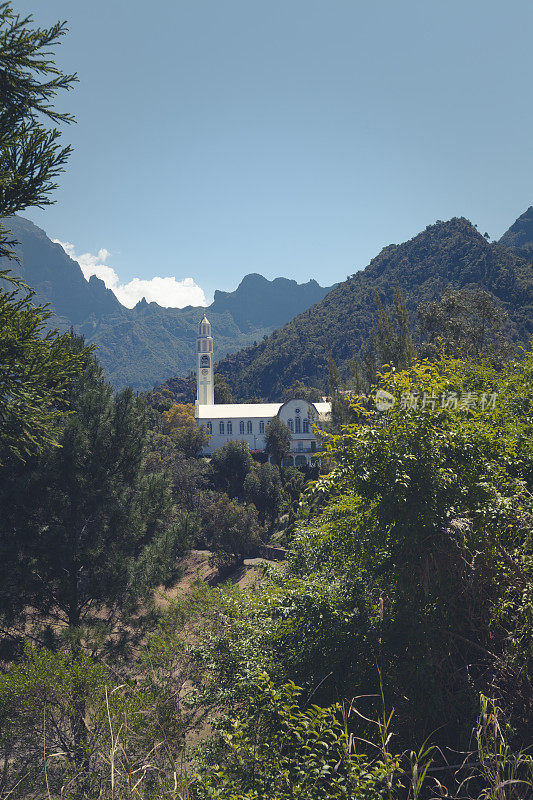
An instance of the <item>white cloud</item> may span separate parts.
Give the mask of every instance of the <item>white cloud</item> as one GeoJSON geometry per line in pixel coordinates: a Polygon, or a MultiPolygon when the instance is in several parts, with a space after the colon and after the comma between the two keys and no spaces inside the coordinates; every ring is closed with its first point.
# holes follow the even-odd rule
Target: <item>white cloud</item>
{"type": "Polygon", "coordinates": [[[78,262],[86,279],[94,275],[103,280],[107,288],[112,290],[118,299],[124,306],[131,308],[145,296],[147,302],[155,302],[164,307],[206,306],[207,302],[203,289],[195,283],[194,279],[189,277],[179,280],[174,277],[155,277],[149,280],[136,278],[125,284],[121,284],[118,276],[114,269],[105,263],[110,254],[107,249],[101,248],[97,255],[86,253],[78,256],[72,243],[54,239],[53,242],[60,244],[68,255],[78,262]]]}

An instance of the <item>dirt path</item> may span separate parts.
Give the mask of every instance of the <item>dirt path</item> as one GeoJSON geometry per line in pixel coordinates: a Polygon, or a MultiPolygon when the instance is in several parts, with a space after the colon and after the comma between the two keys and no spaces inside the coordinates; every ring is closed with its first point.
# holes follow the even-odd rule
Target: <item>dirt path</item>
{"type": "MultiPolygon", "coordinates": [[[[209,565],[210,551],[204,550],[192,550],[182,562],[183,574],[179,581],[169,589],[158,589],[159,603],[163,603],[165,599],[172,599],[189,592],[193,584],[199,580],[213,586],[220,582],[216,568],[209,565]]],[[[224,582],[231,583],[243,589],[251,588],[262,576],[261,566],[265,564],[279,566],[279,563],[262,558],[251,558],[245,560],[243,565],[226,577],[224,582]]]]}

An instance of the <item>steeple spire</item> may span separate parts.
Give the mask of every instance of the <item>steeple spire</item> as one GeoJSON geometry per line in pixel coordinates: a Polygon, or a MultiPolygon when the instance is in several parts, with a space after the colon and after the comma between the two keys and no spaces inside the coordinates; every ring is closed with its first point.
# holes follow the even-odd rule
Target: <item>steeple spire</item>
{"type": "Polygon", "coordinates": [[[197,344],[197,405],[214,405],[214,397],[213,340],[211,334],[211,325],[204,313],[203,319],[199,322],[197,344]]]}

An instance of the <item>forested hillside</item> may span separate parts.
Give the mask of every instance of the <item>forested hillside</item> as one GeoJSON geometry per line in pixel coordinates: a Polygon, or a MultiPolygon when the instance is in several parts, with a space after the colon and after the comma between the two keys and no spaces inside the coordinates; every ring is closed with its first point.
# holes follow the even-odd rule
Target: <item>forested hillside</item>
{"type": "Polygon", "coordinates": [[[527,342],[533,333],[533,268],[523,257],[499,243],[489,243],[467,219],[454,218],[446,222],[438,222],[407,242],[386,247],[367,267],[333,289],[321,302],[298,316],[264,341],[230,356],[218,363],[217,371],[225,375],[237,396],[248,394],[272,399],[280,397],[284,389],[298,379],[309,385],[326,388],[329,352],[342,371],[367,341],[376,316],[376,295],[385,305],[392,304],[395,289],[399,287],[405,296],[406,306],[413,323],[416,319],[416,309],[421,302],[440,298],[447,289],[481,288],[489,292],[507,314],[504,334],[513,343],[527,342]]]}
{"type": "MultiPolygon", "coordinates": [[[[71,326],[89,342],[97,345],[99,358],[108,378],[117,389],[127,386],[137,389],[150,389],[156,384],[176,375],[186,375],[189,370],[195,368],[197,323],[205,311],[204,307],[167,308],[142,300],[132,309],[124,307],[98,277],[92,276],[89,281],[85,279],[78,263],[69,257],[60,245],[51,241],[44,231],[22,217],[14,216],[4,221],[17,243],[16,251],[21,261],[16,270],[35,291],[37,301],[49,304],[56,317],[49,323],[64,330],[71,326]]],[[[288,321],[296,314],[322,299],[330,291],[313,281],[298,285],[294,280],[280,278],[270,281],[257,274],[246,275],[234,292],[216,291],[213,303],[208,310],[216,341],[215,357],[220,358],[260,339],[288,321]]],[[[13,264],[4,259],[2,266],[13,269],[13,264]]]]}
{"type": "Polygon", "coordinates": [[[530,206],[503,235],[500,239],[500,243],[516,251],[529,260],[533,260],[533,206],[530,206]]]}

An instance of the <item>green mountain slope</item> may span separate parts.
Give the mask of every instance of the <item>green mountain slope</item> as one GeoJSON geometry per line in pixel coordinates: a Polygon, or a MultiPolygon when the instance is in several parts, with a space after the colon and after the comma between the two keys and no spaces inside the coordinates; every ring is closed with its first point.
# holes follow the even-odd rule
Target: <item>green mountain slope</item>
{"type": "Polygon", "coordinates": [[[237,396],[255,395],[273,399],[280,397],[283,390],[298,379],[325,389],[327,377],[327,356],[329,351],[342,369],[367,339],[375,317],[377,292],[385,304],[391,304],[395,288],[400,287],[404,292],[408,309],[414,318],[419,302],[440,298],[447,288],[481,287],[492,293],[508,313],[506,335],[514,342],[529,340],[533,332],[533,268],[524,259],[499,243],[489,244],[469,221],[463,218],[454,218],[447,222],[437,222],[406,243],[386,247],[367,267],[336,287],[320,302],[294,319],[261,343],[229,356],[218,364],[217,371],[225,375],[237,396]]]}
{"type": "MultiPolygon", "coordinates": [[[[42,230],[29,221],[17,216],[4,221],[18,243],[17,250],[21,264],[3,262],[36,290],[38,302],[48,302],[57,316],[51,322],[61,329],[72,326],[90,342],[98,345],[98,356],[110,381],[118,388],[129,385],[136,389],[149,389],[170,377],[182,375],[195,368],[197,323],[205,311],[204,307],[166,308],[142,300],[132,309],[125,308],[95,275],[87,282],[78,263],[70,258],[59,244],[53,243],[42,230]]],[[[282,277],[271,281],[253,273],[245,277],[234,292],[215,291],[214,303],[207,310],[215,337],[215,357],[220,358],[262,338],[303,310],[324,298],[331,288],[320,287],[314,280],[302,285],[282,277]]]]}
{"type": "Polygon", "coordinates": [[[503,235],[500,239],[500,243],[514,250],[525,257],[529,260],[533,260],[533,206],[530,206],[513,224],[503,235]]]}

